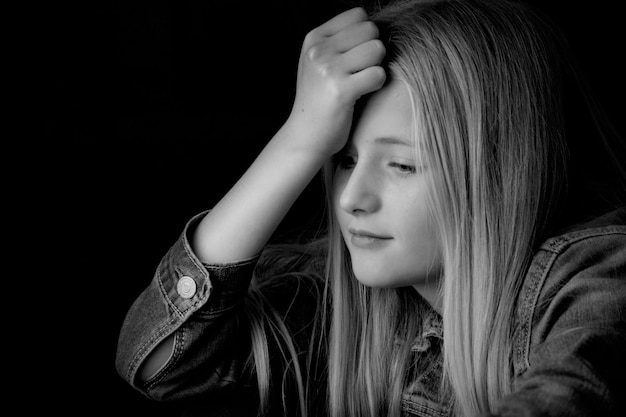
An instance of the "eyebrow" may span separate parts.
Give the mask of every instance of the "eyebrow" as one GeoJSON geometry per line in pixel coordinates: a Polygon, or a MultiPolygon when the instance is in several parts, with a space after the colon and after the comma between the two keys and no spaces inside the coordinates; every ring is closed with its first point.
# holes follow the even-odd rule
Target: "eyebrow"
{"type": "Polygon", "coordinates": [[[377,143],[389,145],[400,145],[404,146],[413,147],[413,144],[401,138],[395,137],[377,137],[374,142],[377,143]]]}

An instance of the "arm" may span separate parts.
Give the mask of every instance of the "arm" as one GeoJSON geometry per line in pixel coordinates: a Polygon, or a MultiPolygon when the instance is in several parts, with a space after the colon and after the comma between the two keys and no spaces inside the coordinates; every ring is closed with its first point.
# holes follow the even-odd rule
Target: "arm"
{"type": "Polygon", "coordinates": [[[346,143],[351,125],[354,103],[360,97],[381,87],[385,80],[385,73],[379,65],[384,55],[382,43],[376,39],[378,32],[373,23],[367,21],[365,12],[359,8],[342,13],[311,32],[305,38],[300,58],[295,102],[289,118],[243,176],[203,220],[196,231],[193,241],[194,249],[202,261],[214,263],[227,262],[252,256],[260,251],[299,195],[329,157],[341,149],[346,143]]]}
{"type": "Polygon", "coordinates": [[[622,415],[626,408],[622,390],[626,383],[626,363],[624,353],[626,349],[626,230],[622,227],[620,232],[613,231],[581,239],[555,254],[546,253],[544,260],[549,269],[540,289],[539,296],[533,306],[527,305],[527,311],[533,313],[532,328],[527,342],[518,343],[526,353],[516,356],[518,374],[514,381],[513,391],[500,402],[496,415],[501,416],[614,416],[622,415]]]}
{"type": "Polygon", "coordinates": [[[242,259],[254,260],[300,193],[319,170],[325,161],[345,145],[351,125],[354,104],[358,98],[381,87],[386,75],[379,65],[384,55],[376,27],[367,20],[363,9],[352,9],[337,16],[309,33],[304,42],[298,70],[298,82],[293,110],[285,123],[238,182],[206,216],[194,224],[162,261],[151,285],[132,307],[123,326],[118,351],[118,371],[134,385],[145,391],[154,390],[157,385],[169,385],[164,393],[148,394],[155,398],[179,398],[178,384],[188,384],[191,373],[204,384],[202,390],[209,390],[211,372],[221,382],[229,380],[241,369],[241,364],[234,360],[227,368],[216,370],[216,360],[225,354],[236,354],[229,347],[232,341],[223,338],[238,332],[239,313],[232,308],[244,297],[251,274],[250,262],[240,265],[242,259]],[[186,299],[176,292],[176,283],[185,275],[192,277],[198,288],[192,298],[186,299]],[[198,366],[186,369],[185,362],[199,362],[198,366]],[[230,294],[226,304],[219,294],[230,294]],[[198,356],[189,361],[194,349],[198,356]],[[208,343],[210,349],[199,349],[208,343]],[[203,263],[214,267],[205,269],[203,263]]]}

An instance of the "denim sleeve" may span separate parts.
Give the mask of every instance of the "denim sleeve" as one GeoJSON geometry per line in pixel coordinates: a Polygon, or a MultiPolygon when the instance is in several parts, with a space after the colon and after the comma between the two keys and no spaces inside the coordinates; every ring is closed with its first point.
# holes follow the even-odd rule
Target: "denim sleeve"
{"type": "Polygon", "coordinates": [[[626,416],[625,391],[626,373],[626,227],[601,229],[554,241],[542,248],[530,269],[530,286],[526,286],[524,310],[531,326],[524,337],[517,339],[518,354],[514,360],[516,371],[512,393],[503,399],[495,413],[501,416],[626,416]]]}
{"type": "Polygon", "coordinates": [[[188,237],[205,213],[201,213],[189,221],[180,237],[162,259],[149,286],[142,292],[129,309],[122,326],[119,337],[116,358],[116,367],[119,374],[136,389],[153,399],[164,400],[190,399],[201,395],[222,395],[234,386],[241,383],[243,365],[250,351],[247,330],[241,318],[241,309],[258,257],[221,265],[203,265],[191,249],[188,237]],[[150,352],[162,341],[173,333],[175,341],[172,354],[164,366],[144,384],[137,381],[137,370],[150,352]]]}

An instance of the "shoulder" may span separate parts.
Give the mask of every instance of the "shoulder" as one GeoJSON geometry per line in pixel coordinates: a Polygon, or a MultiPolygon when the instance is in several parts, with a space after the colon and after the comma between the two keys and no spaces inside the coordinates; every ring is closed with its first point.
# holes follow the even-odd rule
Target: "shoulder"
{"type": "Polygon", "coordinates": [[[545,241],[535,253],[525,278],[520,298],[520,302],[531,303],[541,301],[546,302],[569,285],[574,286],[590,280],[603,286],[623,286],[626,278],[626,208],[620,208],[545,241]]]}
{"type": "Polygon", "coordinates": [[[626,276],[626,207],[611,212],[571,229],[564,233],[546,240],[541,246],[533,258],[526,280],[531,287],[537,286],[538,296],[550,297],[567,285],[576,285],[587,279],[592,279],[603,282],[608,285],[622,285],[626,276]]]}
{"type": "Polygon", "coordinates": [[[589,250],[600,249],[607,239],[615,239],[622,244],[626,234],[626,207],[622,207],[590,220],[584,223],[577,225],[554,237],[548,239],[540,246],[540,250],[546,251],[557,254],[560,254],[568,250],[589,250]]]}
{"type": "Polygon", "coordinates": [[[550,298],[568,286],[575,286],[585,283],[611,287],[615,285],[623,286],[626,278],[626,208],[620,208],[583,224],[577,226],[564,233],[546,240],[540,247],[534,257],[526,278],[527,283],[538,290],[536,295],[543,299],[550,298]]]}
{"type": "Polygon", "coordinates": [[[625,327],[626,316],[626,208],[621,208],[571,229],[564,233],[546,240],[535,253],[521,288],[517,306],[514,362],[517,375],[528,368],[530,351],[558,332],[579,331],[584,328],[598,332],[625,327]]]}

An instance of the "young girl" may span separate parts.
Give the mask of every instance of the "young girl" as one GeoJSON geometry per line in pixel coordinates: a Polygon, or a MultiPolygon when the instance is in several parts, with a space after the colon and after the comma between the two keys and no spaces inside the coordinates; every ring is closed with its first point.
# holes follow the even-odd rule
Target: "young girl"
{"type": "Polygon", "coordinates": [[[308,33],[304,41],[298,69],[297,92],[290,117],[235,186],[210,210],[194,217],[161,262],[152,281],[130,309],[120,334],[116,363],[120,375],[149,398],[182,402],[200,415],[243,415],[418,416],[558,416],[625,415],[626,367],[626,222],[624,172],[619,164],[624,144],[612,136],[567,54],[565,41],[545,18],[522,3],[502,0],[420,0],[389,3],[370,18],[362,8],[349,9],[308,33]],[[266,245],[292,204],[321,169],[327,190],[327,234],[298,245],[266,245]]]}

